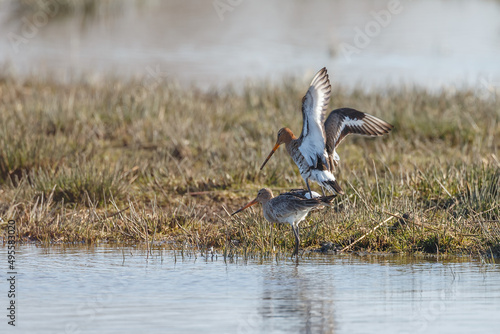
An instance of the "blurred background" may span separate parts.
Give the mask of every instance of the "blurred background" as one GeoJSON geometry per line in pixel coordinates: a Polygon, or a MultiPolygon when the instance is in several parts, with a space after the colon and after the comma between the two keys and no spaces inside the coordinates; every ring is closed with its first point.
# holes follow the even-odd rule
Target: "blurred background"
{"type": "Polygon", "coordinates": [[[2,71],[21,77],[32,74],[65,81],[82,77],[99,78],[106,75],[143,78],[153,84],[168,80],[178,81],[182,85],[194,85],[203,89],[263,80],[274,81],[289,77],[309,79],[321,67],[326,66],[335,83],[347,88],[360,87],[367,89],[406,85],[424,87],[431,90],[442,88],[472,88],[486,95],[500,88],[500,1],[488,0],[466,1],[426,0],[419,1],[375,0],[272,0],[172,0],[168,1],[150,0],[143,1],[127,0],[40,0],[22,1],[0,0],[0,64],[2,71]]]}

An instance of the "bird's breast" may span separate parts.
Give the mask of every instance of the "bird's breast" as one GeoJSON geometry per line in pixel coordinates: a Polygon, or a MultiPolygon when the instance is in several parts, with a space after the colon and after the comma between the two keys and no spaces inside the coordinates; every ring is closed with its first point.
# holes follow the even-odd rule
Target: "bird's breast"
{"type": "Polygon", "coordinates": [[[302,175],[307,174],[312,166],[309,165],[305,158],[300,151],[298,147],[297,141],[293,141],[286,147],[289,154],[292,158],[295,163],[298,167],[301,174],[302,175]]]}
{"type": "Polygon", "coordinates": [[[279,223],[279,222],[276,216],[275,210],[269,200],[268,202],[264,203],[263,206],[263,210],[264,218],[268,221],[272,223],[279,223]]]}

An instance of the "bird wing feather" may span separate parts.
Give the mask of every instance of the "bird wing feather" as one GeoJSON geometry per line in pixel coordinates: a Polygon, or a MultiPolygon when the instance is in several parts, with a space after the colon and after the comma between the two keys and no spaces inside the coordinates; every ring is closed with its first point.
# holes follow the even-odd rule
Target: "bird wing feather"
{"type": "Polygon", "coordinates": [[[318,198],[322,196],[318,193],[314,191],[309,192],[309,190],[303,189],[293,189],[291,190],[290,191],[286,193],[302,199],[311,199],[311,195],[312,193],[312,198],[318,198]]]}
{"type": "Polygon", "coordinates": [[[332,111],[325,122],[326,142],[326,147],[328,155],[329,156],[333,154],[335,149],[346,136],[350,134],[357,134],[369,136],[378,136],[386,134],[391,131],[394,126],[375,116],[350,108],[341,108],[332,111]]]}
{"type": "Polygon", "coordinates": [[[327,165],[327,155],[325,151],[325,135],[324,126],[325,112],[330,100],[331,88],[326,68],[323,68],[315,75],[307,92],[303,99],[302,103],[303,125],[302,132],[299,138],[300,143],[299,150],[310,166],[316,166],[318,163],[317,159],[320,157],[323,164],[327,165]]]}
{"type": "Polygon", "coordinates": [[[284,193],[272,199],[272,205],[273,211],[276,217],[281,218],[286,218],[293,215],[296,215],[298,212],[309,211],[313,208],[321,204],[321,202],[317,199],[306,199],[300,198],[292,194],[288,193],[284,193]]]}

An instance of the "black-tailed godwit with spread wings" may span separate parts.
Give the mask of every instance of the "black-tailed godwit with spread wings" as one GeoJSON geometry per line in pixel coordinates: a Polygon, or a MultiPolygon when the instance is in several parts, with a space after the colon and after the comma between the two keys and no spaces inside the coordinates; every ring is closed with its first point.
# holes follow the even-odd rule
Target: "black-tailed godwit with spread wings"
{"type": "Polygon", "coordinates": [[[333,175],[334,167],[338,165],[339,157],[335,149],[348,134],[357,134],[369,136],[378,136],[388,133],[394,126],[374,116],[354,109],[344,108],[333,110],[325,121],[325,114],[330,98],[331,88],[326,68],[323,68],[315,75],[307,92],[302,101],[303,126],[301,135],[297,138],[289,128],[279,129],[276,144],[262,165],[261,170],[281,144],[285,144],[286,149],[299,169],[302,176],[310,193],[309,180],[316,182],[321,186],[324,195],[323,188],[334,194],[340,194],[344,193],[333,175]]]}

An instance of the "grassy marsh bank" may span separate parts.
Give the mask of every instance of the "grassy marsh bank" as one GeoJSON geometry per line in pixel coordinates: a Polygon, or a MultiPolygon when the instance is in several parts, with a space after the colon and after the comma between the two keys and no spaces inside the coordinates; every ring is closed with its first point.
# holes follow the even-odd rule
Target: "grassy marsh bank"
{"type": "MultiPolygon", "coordinates": [[[[231,88],[210,92],[182,88],[172,84],[144,88],[141,81],[123,82],[109,78],[98,82],[84,82],[65,85],[32,79],[21,81],[6,76],[0,79],[0,210],[2,234],[6,233],[6,220],[15,218],[20,239],[46,242],[161,241],[222,249],[226,251],[290,251],[293,246],[293,234],[288,226],[272,226],[265,221],[258,207],[232,219],[227,214],[255,196],[259,188],[267,186],[277,192],[303,186],[300,174],[282,148],[278,151],[261,173],[259,167],[274,143],[278,128],[286,125],[298,133],[301,127],[300,102],[308,83],[291,81],[280,85],[249,85],[239,93],[231,88]]],[[[420,90],[393,90],[383,93],[346,92],[334,85],[330,109],[346,106],[375,114],[396,126],[389,136],[373,139],[350,136],[340,146],[341,167],[336,174],[346,194],[338,198],[332,208],[312,213],[301,229],[303,248],[318,248],[323,242],[342,249],[365,234],[351,249],[373,251],[452,253],[500,252],[500,106],[495,96],[485,100],[470,91],[433,94],[420,90]]]]}

